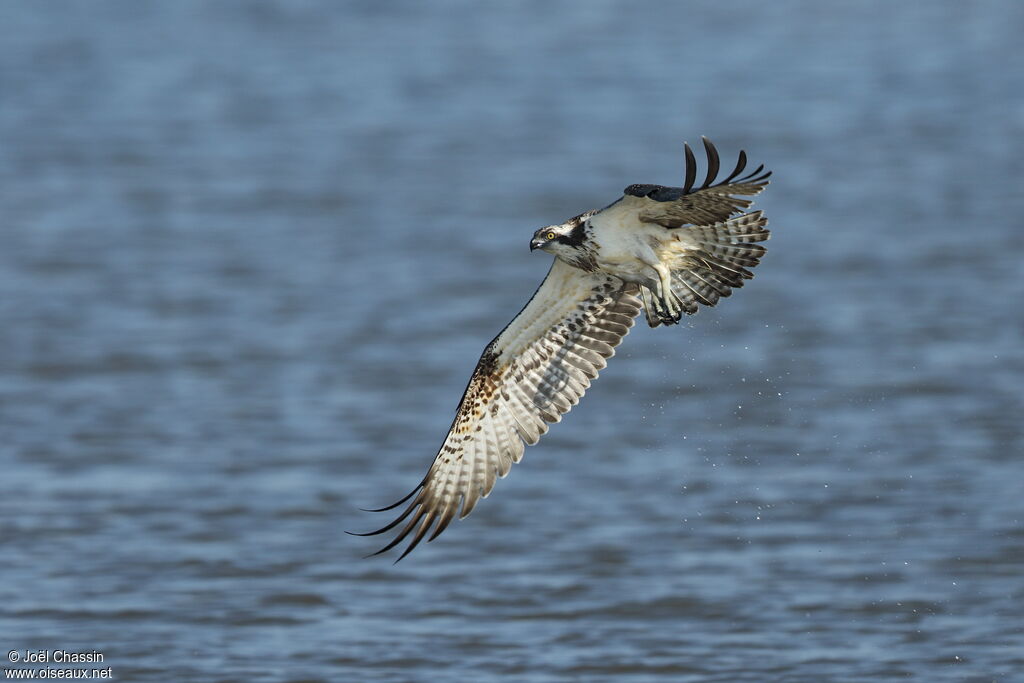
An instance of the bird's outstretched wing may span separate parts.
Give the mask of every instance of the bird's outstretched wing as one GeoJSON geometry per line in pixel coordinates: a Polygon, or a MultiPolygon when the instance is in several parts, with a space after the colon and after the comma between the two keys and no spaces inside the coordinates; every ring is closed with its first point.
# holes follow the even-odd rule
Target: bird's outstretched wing
{"type": "Polygon", "coordinates": [[[396,537],[376,554],[390,550],[412,534],[412,539],[398,560],[410,552],[432,530],[431,541],[447,527],[456,514],[464,518],[522,456],[525,444],[533,444],[578,401],[631,327],[642,306],[634,286],[600,273],[588,273],[557,260],[529,303],[485,349],[473,373],[445,441],[422,482],[402,500],[378,511],[390,510],[409,502],[403,512],[387,526],[363,536],[387,532],[409,518],[396,537]]]}
{"type": "Polygon", "coordinates": [[[706,138],[702,138],[708,165],[705,179],[701,186],[695,188],[697,165],[693,152],[689,145],[685,143],[686,171],[684,186],[680,188],[648,184],[634,184],[624,189],[624,196],[637,198],[640,220],[663,225],[669,228],[677,228],[687,224],[698,225],[708,225],[724,221],[751,205],[751,201],[740,196],[756,196],[767,186],[771,171],[765,172],[763,165],[741,177],[747,162],[746,153],[741,150],[734,170],[723,180],[715,182],[719,169],[719,155],[714,145],[706,138]]]}

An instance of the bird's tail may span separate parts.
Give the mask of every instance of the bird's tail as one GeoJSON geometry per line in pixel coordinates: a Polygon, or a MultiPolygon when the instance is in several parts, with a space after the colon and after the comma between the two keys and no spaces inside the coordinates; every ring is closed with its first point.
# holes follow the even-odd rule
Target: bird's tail
{"type": "MultiPolygon", "coordinates": [[[[686,314],[695,314],[698,310],[698,305],[715,306],[721,298],[730,296],[732,289],[742,287],[744,280],[752,278],[754,274],[749,270],[758,264],[766,249],[757,243],[769,239],[770,233],[765,227],[767,220],[761,211],[755,211],[707,226],[691,226],[679,229],[680,241],[671,261],[673,293],[678,297],[686,314]]],[[[648,323],[654,328],[662,321],[648,313],[648,323]]]]}

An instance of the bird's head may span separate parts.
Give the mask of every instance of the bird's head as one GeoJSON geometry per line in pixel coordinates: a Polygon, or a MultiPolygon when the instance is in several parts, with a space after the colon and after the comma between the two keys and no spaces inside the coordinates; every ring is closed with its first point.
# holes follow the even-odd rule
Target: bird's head
{"type": "Polygon", "coordinates": [[[564,237],[565,231],[563,225],[552,225],[541,228],[535,232],[530,242],[530,247],[531,251],[538,249],[551,252],[555,242],[557,241],[559,237],[564,237]]]}
{"type": "Polygon", "coordinates": [[[577,250],[583,243],[586,237],[585,232],[585,221],[594,212],[588,212],[558,225],[552,225],[544,227],[536,231],[531,239],[530,246],[531,251],[539,249],[554,255],[568,255],[577,250]]]}

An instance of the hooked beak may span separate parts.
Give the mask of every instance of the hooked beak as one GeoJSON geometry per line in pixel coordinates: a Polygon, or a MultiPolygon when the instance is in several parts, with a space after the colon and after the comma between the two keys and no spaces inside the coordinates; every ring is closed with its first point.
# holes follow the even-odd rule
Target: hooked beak
{"type": "Polygon", "coordinates": [[[530,243],[530,250],[533,251],[542,248],[546,244],[545,240],[539,237],[534,237],[530,243]]]}

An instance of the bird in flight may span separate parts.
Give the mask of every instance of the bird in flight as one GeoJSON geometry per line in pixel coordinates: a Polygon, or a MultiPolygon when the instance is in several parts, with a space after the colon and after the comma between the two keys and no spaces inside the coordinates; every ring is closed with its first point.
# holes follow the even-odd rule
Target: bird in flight
{"type": "Polygon", "coordinates": [[[526,306],[485,348],[459,404],[452,425],[425,477],[409,494],[397,502],[372,513],[407,507],[385,527],[359,536],[382,534],[406,522],[394,538],[374,555],[385,553],[412,536],[399,561],[428,536],[431,541],[444,531],[456,515],[464,519],[522,457],[525,445],[532,445],[580,399],[642,310],[650,327],[678,324],[683,314],[696,314],[699,305],[713,306],[749,279],[765,250],[759,243],[770,238],[762,211],[744,212],[769,182],[763,164],[745,175],[747,158],[742,150],[732,173],[718,182],[719,156],[714,144],[702,137],[708,164],[703,182],[697,187],[697,163],[689,144],[685,145],[685,180],[682,188],[638,183],[625,188],[623,196],[603,209],[588,211],[560,224],[537,229],[529,247],[555,256],[549,272],[526,306]]]}

